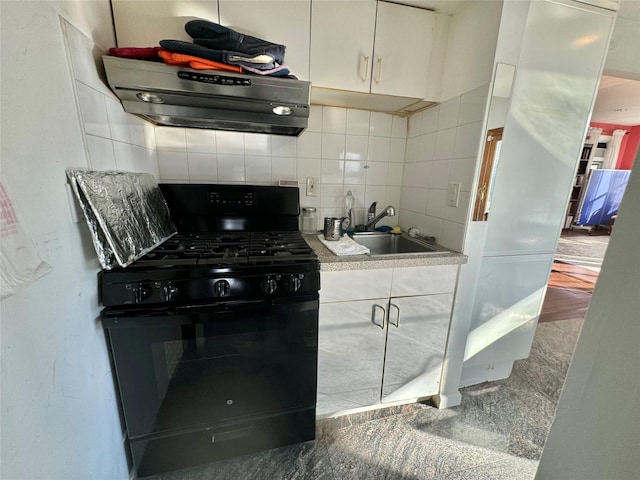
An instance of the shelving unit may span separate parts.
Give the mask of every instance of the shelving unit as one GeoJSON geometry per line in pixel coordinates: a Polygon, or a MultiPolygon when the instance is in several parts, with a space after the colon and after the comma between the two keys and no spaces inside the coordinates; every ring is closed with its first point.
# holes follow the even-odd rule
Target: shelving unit
{"type": "Polygon", "coordinates": [[[578,217],[580,203],[587,183],[590,162],[594,152],[593,144],[584,144],[579,162],[567,210],[567,216],[565,224],[565,228],[571,228],[578,217]]]}

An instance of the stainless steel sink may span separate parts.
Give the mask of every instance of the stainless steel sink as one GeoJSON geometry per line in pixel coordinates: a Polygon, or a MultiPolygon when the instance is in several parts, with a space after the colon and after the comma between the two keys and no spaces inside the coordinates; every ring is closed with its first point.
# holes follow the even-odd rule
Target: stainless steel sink
{"type": "Polygon", "coordinates": [[[407,255],[441,253],[445,251],[424,241],[412,238],[405,234],[392,234],[384,232],[356,232],[352,234],[353,240],[360,244],[369,248],[371,256],[386,255],[407,255]]]}

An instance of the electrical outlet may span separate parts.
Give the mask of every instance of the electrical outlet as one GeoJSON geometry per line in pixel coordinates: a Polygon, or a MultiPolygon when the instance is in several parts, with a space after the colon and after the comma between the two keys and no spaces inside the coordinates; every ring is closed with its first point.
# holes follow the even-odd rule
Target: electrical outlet
{"type": "Polygon", "coordinates": [[[306,184],[306,196],[317,196],[318,194],[318,177],[307,177],[306,184]]]}
{"type": "Polygon", "coordinates": [[[448,187],[447,200],[447,206],[458,207],[459,196],[461,183],[459,182],[451,182],[448,187]]]}

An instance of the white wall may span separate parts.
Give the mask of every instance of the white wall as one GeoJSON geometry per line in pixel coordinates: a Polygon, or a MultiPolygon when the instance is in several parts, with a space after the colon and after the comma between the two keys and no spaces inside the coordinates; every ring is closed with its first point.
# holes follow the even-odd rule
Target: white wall
{"type": "Polygon", "coordinates": [[[125,479],[129,478],[110,362],[99,317],[96,276],[99,266],[86,224],[71,221],[65,188],[65,168],[116,168],[158,172],[148,129],[132,117],[126,116],[96,74],[94,57],[114,43],[109,2],[15,2],[0,2],[2,54],[2,139],[2,183],[7,189],[21,225],[32,240],[40,258],[51,266],[53,271],[1,304],[2,369],[1,456],[0,477],[9,480],[125,479]],[[62,22],[59,14],[76,27],[62,22]],[[69,50],[64,49],[67,34],[69,50]]]}

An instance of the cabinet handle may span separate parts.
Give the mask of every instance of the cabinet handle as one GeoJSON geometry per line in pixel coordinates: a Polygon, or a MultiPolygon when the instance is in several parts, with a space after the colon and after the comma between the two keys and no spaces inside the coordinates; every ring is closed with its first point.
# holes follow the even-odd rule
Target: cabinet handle
{"type": "Polygon", "coordinates": [[[378,66],[376,79],[376,83],[380,83],[381,82],[382,66],[383,59],[382,58],[378,58],[377,61],[377,66],[378,66]]]}
{"type": "Polygon", "coordinates": [[[386,311],[385,308],[380,305],[376,304],[374,304],[372,310],[372,316],[371,320],[373,324],[381,328],[382,329],[384,329],[384,323],[386,311]],[[379,309],[378,308],[382,310],[383,314],[383,318],[381,324],[376,323],[376,309],[379,309]]]}
{"type": "Polygon", "coordinates": [[[367,81],[369,68],[369,61],[370,57],[363,54],[360,55],[359,68],[359,75],[362,81],[365,82],[367,81]],[[364,67],[364,75],[363,72],[363,65],[364,67]]]}
{"type": "Polygon", "coordinates": [[[389,306],[389,308],[393,307],[397,310],[396,323],[391,322],[390,317],[390,309],[389,312],[389,323],[397,328],[399,328],[400,310],[399,306],[395,305],[397,304],[390,303],[389,306]]]}

